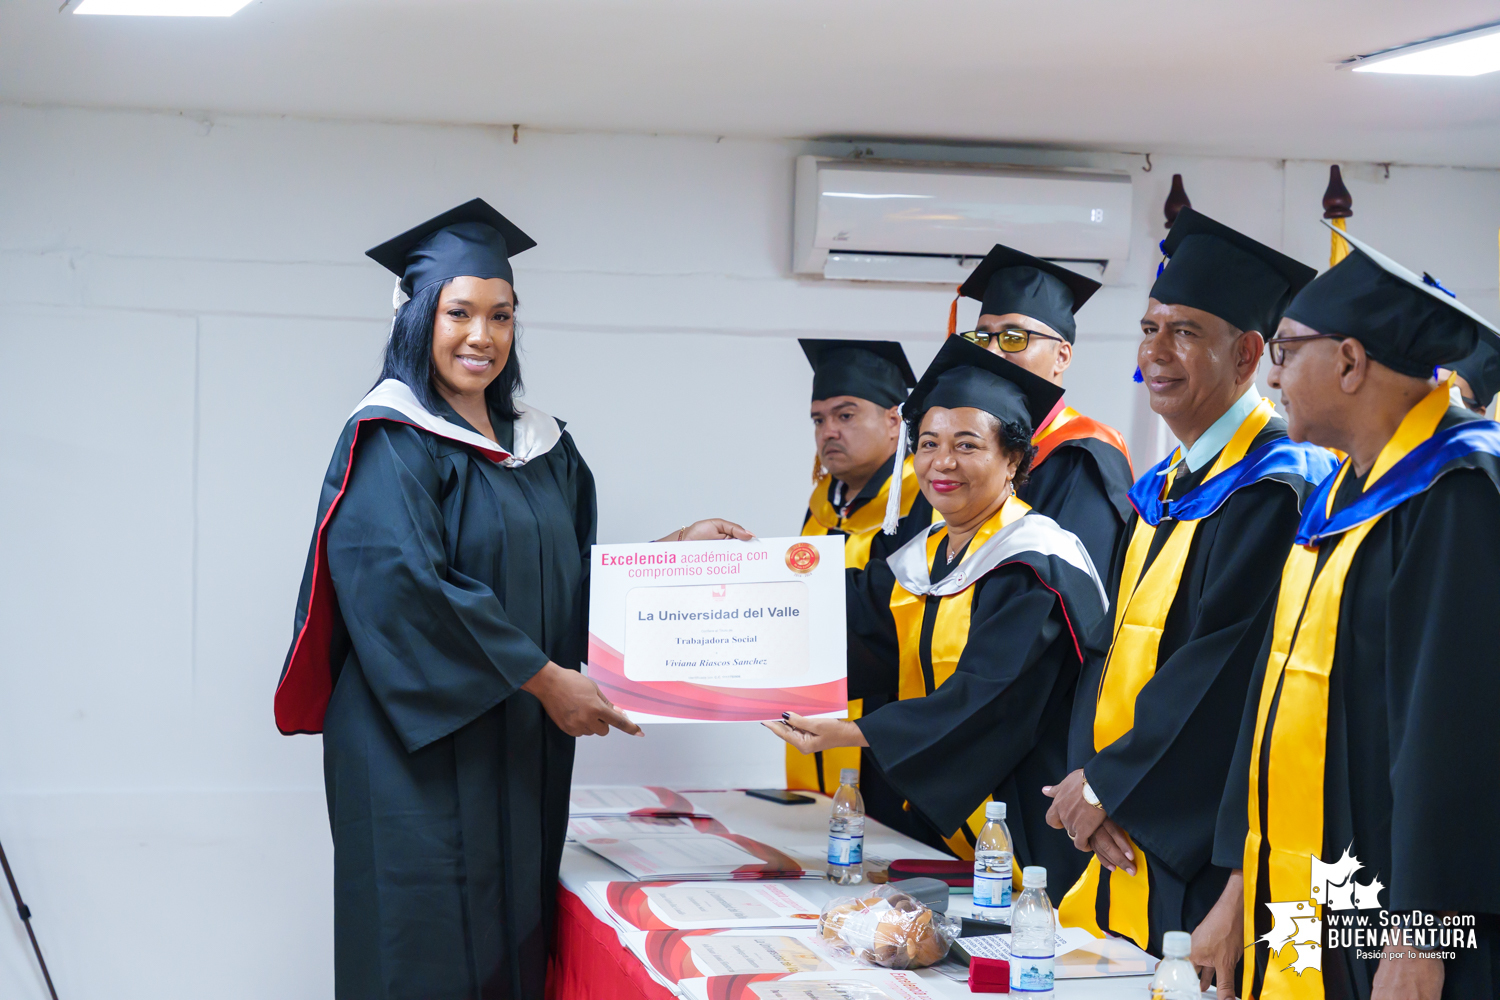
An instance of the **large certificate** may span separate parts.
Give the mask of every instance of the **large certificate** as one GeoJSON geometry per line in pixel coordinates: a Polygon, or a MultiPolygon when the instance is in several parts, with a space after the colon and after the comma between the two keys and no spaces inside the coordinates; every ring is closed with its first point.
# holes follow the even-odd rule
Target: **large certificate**
{"type": "Polygon", "coordinates": [[[847,682],[843,536],[806,537],[731,541],[594,545],[590,589],[588,672],[612,702],[642,722],[766,721],[789,711],[808,716],[843,715],[847,709],[847,682]]]}

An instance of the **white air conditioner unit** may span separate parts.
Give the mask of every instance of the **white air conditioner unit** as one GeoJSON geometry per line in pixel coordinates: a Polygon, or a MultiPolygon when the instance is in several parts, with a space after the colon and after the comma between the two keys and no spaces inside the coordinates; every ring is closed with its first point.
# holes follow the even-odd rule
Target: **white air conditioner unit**
{"type": "Polygon", "coordinates": [[[897,162],[855,161],[803,155],[796,160],[793,272],[845,280],[961,283],[995,243],[1002,243],[1061,264],[1106,281],[1129,254],[1132,188],[1129,174],[1065,169],[934,166],[897,162]]]}

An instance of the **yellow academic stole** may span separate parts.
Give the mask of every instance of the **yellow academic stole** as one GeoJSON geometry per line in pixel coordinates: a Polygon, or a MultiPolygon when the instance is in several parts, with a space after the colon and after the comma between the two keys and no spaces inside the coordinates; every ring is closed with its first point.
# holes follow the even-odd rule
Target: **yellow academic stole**
{"type": "MultiPolygon", "coordinates": [[[[827,499],[831,476],[824,473],[816,478],[802,535],[824,535],[837,531],[846,533],[845,562],[847,568],[863,569],[867,564],[874,536],[882,528],[890,487],[888,476],[876,496],[844,519],[827,499]]],[[[841,771],[846,768],[858,769],[860,765],[860,748],[841,748],[806,754],[789,745],[786,750],[786,788],[794,790],[820,791],[831,796],[837,790],[841,771]]],[[[907,514],[920,491],[915,475],[913,458],[908,456],[903,466],[902,515],[907,514]]],[[[862,699],[849,701],[848,719],[856,720],[862,717],[862,699]]],[[[821,465],[815,462],[815,472],[821,465]]]]}
{"type": "MultiPolygon", "coordinates": [[[[1324,768],[1330,676],[1337,642],[1338,621],[1345,579],[1361,543],[1381,518],[1377,517],[1322,543],[1337,546],[1315,575],[1319,547],[1294,545],[1284,566],[1274,620],[1272,643],[1259,696],[1249,775],[1248,816],[1249,830],[1244,849],[1245,948],[1249,954],[1255,945],[1255,902],[1260,878],[1269,878],[1269,900],[1290,901],[1309,899],[1312,857],[1323,853],[1324,768]],[[1266,795],[1267,828],[1260,827],[1260,770],[1269,714],[1279,684],[1281,689],[1275,722],[1270,732],[1266,795]],[[1260,870],[1261,848],[1266,840],[1270,845],[1266,872],[1260,870]]],[[[1379,455],[1365,485],[1366,490],[1414,448],[1431,437],[1449,406],[1448,383],[1442,384],[1410,410],[1379,455]]],[[[1308,968],[1299,975],[1272,954],[1259,1000],[1324,998],[1322,971],[1308,968]]],[[[1249,996],[1255,970],[1252,956],[1247,953],[1241,996],[1249,996]]],[[[1346,461],[1327,496],[1328,514],[1351,463],[1346,461]]]]}
{"type": "MultiPolygon", "coordinates": [[[[1131,731],[1136,697],[1156,671],[1161,639],[1199,521],[1186,521],[1153,526],[1138,518],[1123,566],[1115,609],[1114,635],[1097,694],[1092,743],[1097,753],[1131,731]],[[1141,572],[1157,530],[1163,527],[1172,532],[1145,574],[1141,572]]],[[[1109,873],[1108,929],[1146,948],[1149,938],[1149,878],[1146,857],[1131,841],[1137,871],[1133,876],[1119,868],[1109,873]]],[[[1106,936],[1097,919],[1097,902],[1105,872],[1096,855],[1059,905],[1059,923],[1084,928],[1097,936],[1106,936]]],[[[1205,483],[1244,459],[1255,439],[1275,413],[1271,402],[1264,398],[1245,419],[1205,476],[1205,483]]],[[[1175,474],[1175,455],[1172,472],[1168,472],[1162,495],[1169,493],[1175,474]]]]}
{"type": "MultiPolygon", "coordinates": [[[[847,518],[841,518],[837,510],[827,498],[832,475],[825,473],[817,477],[808,505],[808,515],[800,535],[824,535],[836,532],[846,533],[845,562],[847,568],[863,569],[867,563],[875,533],[880,530],[884,521],[890,486],[889,476],[876,495],[847,518]]],[[[914,459],[908,455],[903,465],[902,496],[902,517],[907,514],[920,491],[914,469],[914,459]]]]}
{"type": "MultiPolygon", "coordinates": [[[[890,607],[896,628],[899,646],[899,700],[924,697],[929,694],[921,658],[921,633],[927,599],[939,601],[932,633],[930,657],[934,690],[952,677],[968,641],[974,588],[972,584],[956,594],[940,597],[916,596],[896,582],[890,596],[890,607]]],[[[1032,508],[1012,495],[981,527],[967,547],[965,561],[999,531],[1025,515],[1032,508]]],[[[955,855],[964,860],[974,860],[972,843],[961,828],[943,839],[955,855]]],[[[946,544],[947,530],[932,531],[926,543],[927,565],[931,568],[940,544],[946,544]]],[[[985,823],[984,807],[991,797],[987,797],[966,821],[966,828],[976,836],[985,823]]]]}
{"type": "Polygon", "coordinates": [[[1066,406],[1049,424],[1033,435],[1032,444],[1037,446],[1047,437],[1058,430],[1067,423],[1080,416],[1080,412],[1070,406],[1066,406]]]}

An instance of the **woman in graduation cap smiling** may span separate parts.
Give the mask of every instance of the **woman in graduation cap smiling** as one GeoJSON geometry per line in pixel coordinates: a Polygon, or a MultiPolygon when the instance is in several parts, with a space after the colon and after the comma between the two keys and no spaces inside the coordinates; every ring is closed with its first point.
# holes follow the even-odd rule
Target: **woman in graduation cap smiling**
{"type": "Polygon", "coordinates": [[[791,716],[768,727],[805,753],[843,746],[865,747],[861,777],[868,813],[887,825],[969,860],[988,800],[1005,801],[1018,863],[1047,866],[1050,885],[1064,890],[1084,865],[1068,839],[1045,824],[1048,802],[1040,790],[1065,769],[1069,713],[1086,639],[1104,613],[1103,587],[1080,540],[1015,497],[1034,453],[1032,431],[1060,400],[1062,388],[960,338],[949,338],[907,401],[905,413],[921,492],[943,518],[883,560],[872,560],[864,571],[849,571],[850,681],[899,691],[899,698],[854,721],[791,716]]]}
{"type": "MultiPolygon", "coordinates": [[[[294,638],[276,695],[277,726],[285,733],[323,733],[326,787],[334,842],[336,996],[342,1000],[460,1000],[542,998],[576,736],[638,729],[578,669],[586,651],[585,593],[596,519],[593,477],[562,423],[515,398],[522,379],[515,347],[515,294],[509,257],[536,244],[489,205],[476,198],[368,252],[399,277],[398,303],[380,380],[346,423],[328,471],[298,605],[294,638]]],[[[735,525],[712,519],[677,530],[674,540],[751,536],[735,525]]]]}

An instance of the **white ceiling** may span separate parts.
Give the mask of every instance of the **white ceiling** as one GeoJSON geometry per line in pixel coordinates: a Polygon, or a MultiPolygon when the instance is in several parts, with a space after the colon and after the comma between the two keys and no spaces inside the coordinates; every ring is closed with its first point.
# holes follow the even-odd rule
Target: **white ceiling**
{"type": "Polygon", "coordinates": [[[0,101],[451,122],[515,123],[548,128],[773,137],[897,137],[1085,146],[1121,150],[1500,166],[1500,73],[1474,78],[1398,77],[1333,70],[1341,59],[1496,19],[1494,0],[1253,0],[393,0],[257,0],[230,19],[84,17],[57,13],[60,0],[0,0],[0,101]]]}

